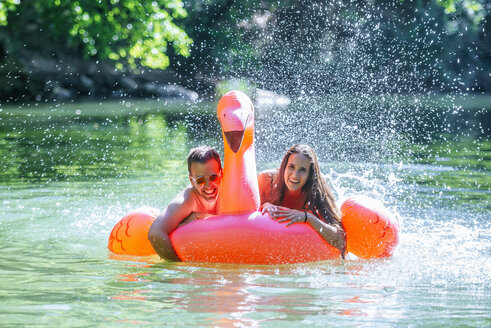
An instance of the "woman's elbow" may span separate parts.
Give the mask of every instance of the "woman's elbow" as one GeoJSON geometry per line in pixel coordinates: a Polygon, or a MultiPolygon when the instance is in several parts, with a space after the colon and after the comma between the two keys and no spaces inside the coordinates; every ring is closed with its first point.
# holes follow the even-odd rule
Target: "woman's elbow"
{"type": "Polygon", "coordinates": [[[337,243],[336,247],[341,251],[343,258],[344,258],[346,251],[347,244],[346,243],[346,234],[345,230],[341,227],[340,227],[337,232],[337,243]]]}

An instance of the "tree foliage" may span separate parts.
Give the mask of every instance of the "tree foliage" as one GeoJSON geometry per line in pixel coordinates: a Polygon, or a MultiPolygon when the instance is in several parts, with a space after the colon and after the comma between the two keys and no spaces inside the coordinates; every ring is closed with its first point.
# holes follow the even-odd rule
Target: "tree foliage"
{"type": "Polygon", "coordinates": [[[2,0],[0,3],[0,26],[3,26],[7,24],[7,20],[8,12],[14,10],[16,5],[20,4],[20,0],[2,0]]]}
{"type": "Polygon", "coordinates": [[[169,64],[169,45],[178,55],[189,56],[189,47],[192,41],[181,27],[175,22],[188,16],[181,0],[98,0],[78,0],[72,1],[52,0],[4,0],[0,5],[0,23],[7,25],[1,33],[4,49],[14,51],[28,43],[32,50],[56,53],[63,50],[70,51],[97,58],[114,60],[119,69],[126,65],[133,67],[141,65],[153,68],[166,68],[169,64]]]}
{"type": "Polygon", "coordinates": [[[470,91],[490,91],[491,50],[491,0],[350,0],[336,1],[310,0],[97,0],[0,0],[0,54],[11,59],[28,59],[34,53],[48,57],[61,58],[60,52],[76,57],[81,56],[113,60],[118,68],[146,66],[161,69],[170,66],[188,81],[207,80],[206,88],[225,78],[244,78],[261,87],[290,94],[311,91],[350,93],[359,91],[376,92],[416,92],[427,91],[444,92],[458,88],[470,91]]]}
{"type": "Polygon", "coordinates": [[[193,1],[188,0],[185,7],[191,13],[185,20],[185,24],[194,41],[192,55],[176,68],[185,71],[193,70],[210,74],[220,79],[224,77],[246,77],[256,85],[286,93],[298,93],[307,89],[325,92],[353,92],[361,90],[372,92],[423,92],[427,90],[446,92],[458,87],[470,91],[489,90],[487,73],[491,67],[489,52],[491,45],[489,34],[489,0],[405,0],[397,1],[375,0],[350,0],[331,2],[320,0],[295,1],[257,0],[240,1],[220,0],[193,1]]]}

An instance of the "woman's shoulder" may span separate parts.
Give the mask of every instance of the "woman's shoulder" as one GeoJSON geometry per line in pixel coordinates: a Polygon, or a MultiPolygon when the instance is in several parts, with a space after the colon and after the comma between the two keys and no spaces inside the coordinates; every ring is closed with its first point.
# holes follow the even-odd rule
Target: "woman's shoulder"
{"type": "Polygon", "coordinates": [[[276,176],[278,173],[278,169],[269,169],[267,170],[261,171],[258,175],[258,177],[271,177],[269,178],[276,176]]]}
{"type": "Polygon", "coordinates": [[[276,169],[269,169],[261,172],[257,176],[259,184],[264,184],[268,183],[270,184],[278,174],[278,170],[276,169]]]}
{"type": "Polygon", "coordinates": [[[261,204],[271,199],[271,195],[273,188],[273,182],[278,172],[278,171],[274,169],[269,169],[271,170],[266,170],[259,173],[257,177],[260,194],[261,200],[261,204]]]}

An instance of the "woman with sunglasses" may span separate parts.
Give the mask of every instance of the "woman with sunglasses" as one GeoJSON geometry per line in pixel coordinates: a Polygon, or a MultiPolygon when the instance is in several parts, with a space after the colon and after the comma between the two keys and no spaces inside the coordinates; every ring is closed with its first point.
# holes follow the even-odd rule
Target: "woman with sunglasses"
{"type": "Polygon", "coordinates": [[[167,207],[156,219],[149,230],[148,239],[159,256],[163,259],[169,261],[180,261],[171,243],[169,236],[178,226],[216,213],[218,190],[221,179],[222,170],[220,157],[218,153],[215,149],[204,146],[191,149],[187,158],[189,177],[191,185],[187,187],[175,197],[167,207]]]}
{"type": "Polygon", "coordinates": [[[283,159],[279,169],[263,171],[258,176],[261,201],[261,210],[263,214],[268,213],[275,220],[282,223],[286,221],[286,226],[297,223],[307,223],[327,242],[340,250],[344,259],[346,245],[345,232],[341,224],[341,214],[335,203],[334,195],[321,174],[316,154],[312,148],[306,145],[298,144],[289,148],[283,159]]]}

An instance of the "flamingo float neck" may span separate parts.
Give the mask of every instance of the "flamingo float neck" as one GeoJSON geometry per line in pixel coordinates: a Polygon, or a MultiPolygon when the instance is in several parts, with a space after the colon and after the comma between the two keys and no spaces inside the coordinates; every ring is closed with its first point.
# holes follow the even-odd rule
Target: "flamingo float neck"
{"type": "Polygon", "coordinates": [[[217,214],[242,214],[257,211],[260,205],[259,191],[257,177],[254,144],[254,110],[252,102],[247,95],[239,91],[230,91],[223,96],[220,100],[217,107],[217,115],[221,125],[224,141],[224,164],[222,182],[220,188],[217,214]]]}

